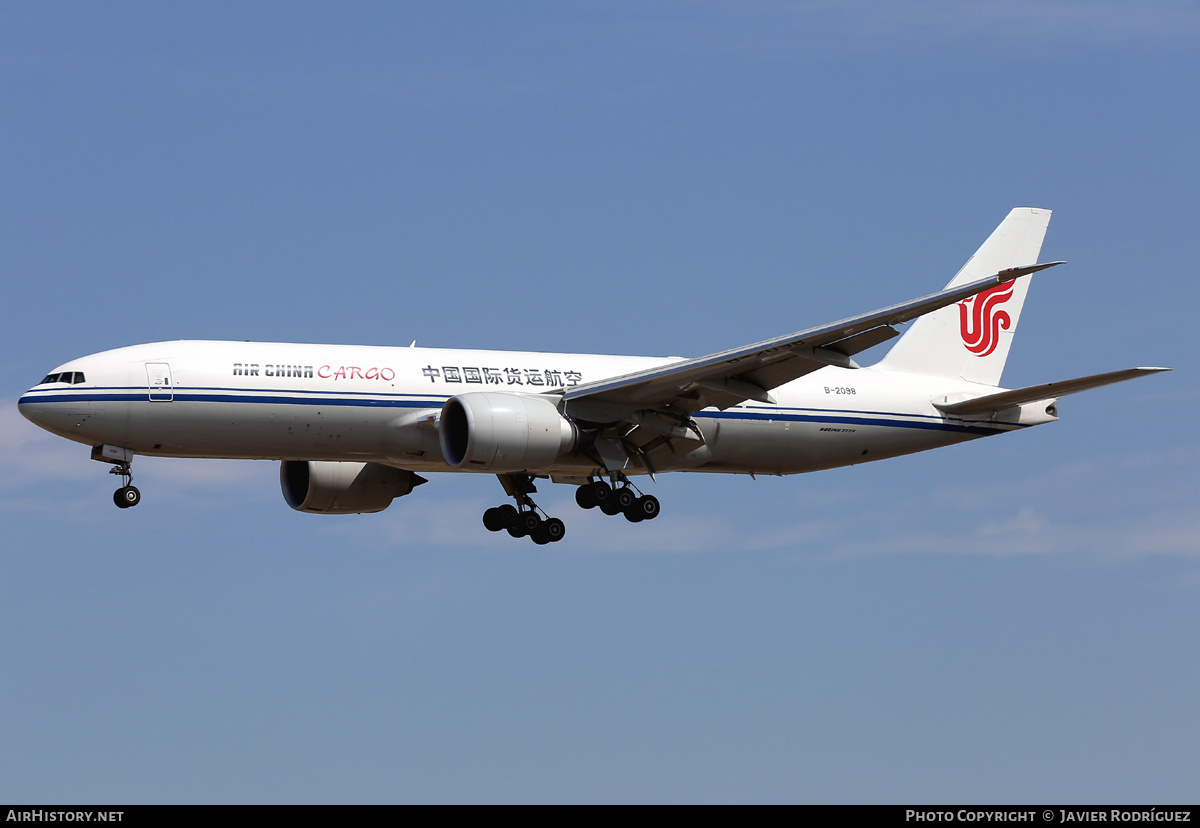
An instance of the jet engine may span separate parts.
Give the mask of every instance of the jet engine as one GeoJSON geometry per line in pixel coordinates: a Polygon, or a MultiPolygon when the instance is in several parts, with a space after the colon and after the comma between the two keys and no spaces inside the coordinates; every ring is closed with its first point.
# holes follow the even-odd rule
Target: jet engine
{"type": "Polygon", "coordinates": [[[387,508],[394,498],[409,494],[414,487],[428,481],[410,471],[374,463],[283,460],[280,469],[280,483],[285,500],[292,508],[302,512],[329,514],[364,513],[378,512],[387,508]]]}
{"type": "Polygon", "coordinates": [[[500,472],[531,471],[549,466],[561,455],[572,450],[577,444],[579,433],[575,424],[560,414],[554,403],[546,398],[516,394],[479,392],[452,396],[443,406],[439,428],[439,438],[444,460],[453,467],[500,472]]]}

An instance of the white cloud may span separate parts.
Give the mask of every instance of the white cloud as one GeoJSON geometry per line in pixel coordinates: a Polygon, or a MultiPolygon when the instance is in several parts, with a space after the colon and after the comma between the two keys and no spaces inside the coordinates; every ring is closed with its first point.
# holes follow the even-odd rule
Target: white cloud
{"type": "Polygon", "coordinates": [[[720,515],[689,514],[667,508],[655,520],[632,524],[622,516],[608,516],[596,509],[583,511],[572,502],[563,504],[557,513],[569,516],[568,534],[561,545],[567,550],[585,552],[662,553],[683,553],[741,548],[740,540],[736,534],[734,521],[720,515]],[[568,546],[567,542],[574,535],[576,542],[568,546]]]}
{"type": "MultiPolygon", "coordinates": [[[[1189,506],[1200,448],[1129,455],[1100,454],[1018,478],[892,489],[893,477],[855,479],[854,484],[813,489],[817,475],[776,484],[796,489],[794,505],[783,490],[747,492],[716,478],[700,489],[685,488],[664,496],[664,511],[657,520],[636,524],[576,507],[566,488],[547,487],[537,502],[567,523],[567,536],[554,551],[580,553],[654,553],[786,551],[821,557],[906,554],[1013,555],[1085,555],[1098,560],[1164,555],[1192,557],[1200,553],[1200,517],[1193,517],[1189,506]]],[[[433,477],[429,488],[396,502],[384,515],[333,521],[327,531],[356,537],[357,542],[390,546],[425,544],[506,551],[525,548],[530,542],[484,531],[480,518],[484,509],[504,499],[478,477],[433,477]],[[458,497],[445,486],[461,486],[460,492],[480,492],[480,497],[458,497]]]]}
{"type": "MultiPolygon", "coordinates": [[[[56,436],[37,427],[19,414],[15,398],[0,399],[0,478],[9,479],[20,476],[24,481],[90,478],[108,467],[90,460],[90,447],[56,436]]],[[[258,461],[176,459],[170,458],[141,458],[135,462],[136,471],[161,480],[178,482],[229,483],[245,478],[247,465],[258,461]]]]}
{"type": "MultiPolygon", "coordinates": [[[[483,527],[482,516],[485,509],[503,502],[501,498],[436,498],[436,494],[418,489],[414,494],[395,501],[385,514],[331,519],[320,531],[376,546],[398,547],[424,545],[469,548],[487,548],[503,552],[534,547],[530,539],[513,539],[505,532],[490,533],[483,527]]],[[[597,509],[583,511],[571,500],[547,496],[537,500],[549,515],[563,518],[568,528],[564,539],[551,547],[555,552],[594,553],[624,552],[633,553],[683,553],[709,550],[734,545],[730,526],[719,518],[682,514],[665,514],[652,521],[632,525],[621,516],[606,516],[597,509]]],[[[430,486],[440,482],[435,476],[430,486]]],[[[482,484],[486,478],[474,481],[482,484]]]]}
{"type": "Polygon", "coordinates": [[[771,549],[829,543],[832,539],[836,539],[842,526],[840,522],[823,519],[795,523],[775,529],[751,534],[742,545],[749,549],[771,549]]]}
{"type": "MultiPolygon", "coordinates": [[[[768,508],[762,498],[714,480],[709,488],[724,495],[703,501],[719,505],[708,510],[680,490],[666,499],[659,519],[638,524],[575,507],[569,487],[545,485],[538,503],[567,522],[567,537],[552,549],[561,552],[683,553],[701,551],[792,550],[805,555],[958,554],[998,556],[1072,554],[1117,558],[1163,555],[1193,557],[1200,553],[1200,518],[1192,516],[1200,447],[1187,446],[1137,454],[1098,453],[1019,478],[961,481],[892,490],[894,478],[866,478],[836,486],[812,486],[813,476],[779,486],[796,486],[796,508],[768,508]]],[[[480,518],[485,508],[505,501],[492,478],[438,475],[411,496],[399,499],[383,514],[340,518],[311,517],[315,531],[370,546],[392,548],[419,545],[510,550],[532,543],[485,531],[480,518]]],[[[87,447],[45,433],[19,416],[13,399],[0,400],[0,477],[5,495],[0,507],[6,513],[47,514],[90,519],[97,509],[112,508],[102,493],[116,485],[106,466],[89,460],[87,447]],[[38,492],[36,484],[51,484],[54,491],[38,492]]],[[[273,462],[137,458],[134,471],[146,498],[217,512],[250,501],[278,500],[277,465],[273,462]]]]}
{"type": "Polygon", "coordinates": [[[48,439],[52,436],[33,425],[20,414],[17,405],[17,400],[13,398],[0,398],[0,452],[7,455],[27,444],[48,439]]]}
{"type": "Polygon", "coordinates": [[[1158,555],[1200,557],[1200,516],[1164,514],[1150,515],[1132,520],[1118,515],[1106,520],[1096,520],[1076,515],[1058,518],[1031,507],[1022,507],[999,518],[991,518],[967,527],[932,528],[925,531],[901,530],[894,535],[845,542],[833,548],[830,554],[858,556],[884,554],[923,553],[990,556],[1083,554],[1100,559],[1124,559],[1158,555]]]}
{"type": "Polygon", "coordinates": [[[141,457],[135,463],[135,470],[141,477],[174,487],[205,487],[219,491],[250,486],[260,488],[264,480],[269,478],[273,486],[277,486],[278,461],[203,459],[141,457]]]}
{"type": "Polygon", "coordinates": [[[99,467],[90,460],[90,448],[58,437],[42,430],[28,421],[19,413],[15,398],[0,399],[0,488],[24,488],[33,483],[51,480],[78,480],[90,477],[99,467]]]}
{"type": "Polygon", "coordinates": [[[369,515],[331,516],[312,516],[312,520],[321,522],[317,530],[325,535],[352,538],[358,543],[393,548],[421,545],[452,547],[472,547],[486,545],[489,534],[483,527],[481,517],[487,505],[482,500],[442,499],[419,488],[411,494],[395,500],[385,513],[369,515]]]}

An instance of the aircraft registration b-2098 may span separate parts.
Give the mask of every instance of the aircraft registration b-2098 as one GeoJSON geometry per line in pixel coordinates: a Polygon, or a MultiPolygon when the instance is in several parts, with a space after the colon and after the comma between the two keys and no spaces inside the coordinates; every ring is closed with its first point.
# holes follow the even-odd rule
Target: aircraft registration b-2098
{"type": "Polygon", "coordinates": [[[131,485],[133,455],[281,460],[280,481],[286,503],[300,511],[318,513],[379,512],[426,481],[419,473],[460,471],[495,474],[514,503],[487,509],[482,520],[488,529],[547,543],[564,537],[564,522],[545,514],[531,499],[538,477],[576,486],[577,503],[637,522],[658,516],[660,502],[634,485],[636,476],[676,471],[782,475],[820,470],[902,455],[1054,421],[1057,397],[1167,369],[1137,368],[1012,390],[998,387],[1032,274],[1063,262],[1036,264],[1051,211],[1014,208],[943,291],[919,299],[762,342],[694,359],[304,344],[184,341],[129,346],[77,359],[58,367],[19,399],[20,413],[46,430],[92,447],[92,458],[111,464],[125,484],[113,494],[119,508],[138,504],[141,493],[131,485]],[[916,320],[878,364],[860,368],[852,356],[898,335],[895,325],[916,320]]]}

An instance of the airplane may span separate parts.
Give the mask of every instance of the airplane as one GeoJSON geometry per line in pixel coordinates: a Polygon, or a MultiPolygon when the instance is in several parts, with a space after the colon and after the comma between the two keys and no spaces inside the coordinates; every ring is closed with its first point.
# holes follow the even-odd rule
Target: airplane
{"type": "Polygon", "coordinates": [[[674,471],[784,476],[874,461],[1056,421],[1058,397],[1170,369],[1142,367],[1010,390],[999,385],[1032,274],[1064,262],[1037,263],[1051,211],[1016,207],[941,292],[836,322],[693,359],[421,348],[182,340],[125,347],[75,359],[56,368],[18,400],[21,415],[56,435],[90,446],[92,459],[110,464],[123,483],[113,495],[117,507],[130,508],[142,499],[132,480],[133,456],[278,459],[285,503],[302,513],[377,513],[428,480],[422,474],[452,472],[495,474],[511,501],[483,513],[485,528],[546,544],[563,539],[566,525],[533,502],[537,479],[576,486],[576,503],[636,523],[659,516],[659,499],[642,491],[634,480],[674,471]],[[900,338],[877,364],[861,367],[852,357],[895,336],[900,338]],[[913,322],[901,336],[897,325],[913,322]]]}

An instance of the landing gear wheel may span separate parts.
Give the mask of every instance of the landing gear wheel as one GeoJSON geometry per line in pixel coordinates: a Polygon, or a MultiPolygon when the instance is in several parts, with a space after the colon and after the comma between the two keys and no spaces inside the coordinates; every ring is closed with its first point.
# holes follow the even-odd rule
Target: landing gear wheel
{"type": "Polygon", "coordinates": [[[565,526],[562,521],[556,518],[550,518],[541,522],[536,530],[530,533],[532,540],[539,545],[543,545],[561,540],[565,533],[565,526]]]}
{"type": "Polygon", "coordinates": [[[520,524],[524,530],[525,534],[535,536],[543,522],[539,516],[534,512],[527,512],[522,515],[520,524]]]}
{"type": "Polygon", "coordinates": [[[505,504],[497,508],[497,513],[501,524],[501,528],[509,529],[517,525],[519,518],[519,514],[516,508],[510,504],[505,504]]]}
{"type": "Polygon", "coordinates": [[[576,502],[582,509],[592,509],[598,505],[593,486],[595,484],[589,483],[578,486],[575,495],[576,502]]]}
{"type": "Polygon", "coordinates": [[[140,502],[140,493],[138,489],[132,485],[128,485],[120,488],[113,493],[114,502],[118,507],[123,509],[135,506],[140,502]]]}
{"type": "MultiPolygon", "coordinates": [[[[529,495],[536,492],[532,476],[525,474],[498,475],[508,495],[516,500],[516,505],[506,504],[487,510],[484,514],[484,525],[491,531],[506,530],[510,536],[515,538],[530,537],[536,544],[541,545],[558,541],[565,535],[565,526],[561,520],[549,517],[537,505],[529,495]]],[[[593,490],[592,483],[579,486],[576,496],[581,506],[587,503],[593,490]]],[[[606,494],[609,487],[605,486],[606,494]]]]}
{"type": "Polygon", "coordinates": [[[500,507],[494,507],[486,510],[483,516],[483,522],[486,528],[492,532],[497,532],[505,528],[505,521],[500,507]]]}
{"type": "Polygon", "coordinates": [[[542,524],[542,531],[548,538],[550,542],[559,542],[565,535],[565,525],[562,520],[555,518],[550,518],[542,524]]]}
{"type": "Polygon", "coordinates": [[[506,530],[512,538],[520,538],[528,534],[524,522],[524,515],[518,511],[515,507],[510,504],[505,505],[498,507],[506,530]]]}
{"type": "Polygon", "coordinates": [[[634,496],[627,486],[614,489],[602,479],[578,486],[576,493],[576,501],[579,506],[586,509],[590,509],[598,506],[606,515],[614,515],[620,512],[624,507],[621,500],[621,491],[629,492],[630,500],[634,496]]]}
{"type": "Polygon", "coordinates": [[[631,522],[640,522],[644,520],[650,520],[658,516],[660,512],[660,505],[658,499],[651,495],[648,495],[637,498],[632,504],[629,509],[625,510],[625,517],[631,522]]]}
{"type": "Polygon", "coordinates": [[[611,500],[613,491],[610,485],[602,480],[589,484],[594,501],[603,509],[604,504],[611,500]]]}
{"type": "Polygon", "coordinates": [[[616,505],[619,511],[626,512],[630,509],[637,497],[636,493],[628,486],[621,486],[613,491],[612,498],[616,505]]]}

